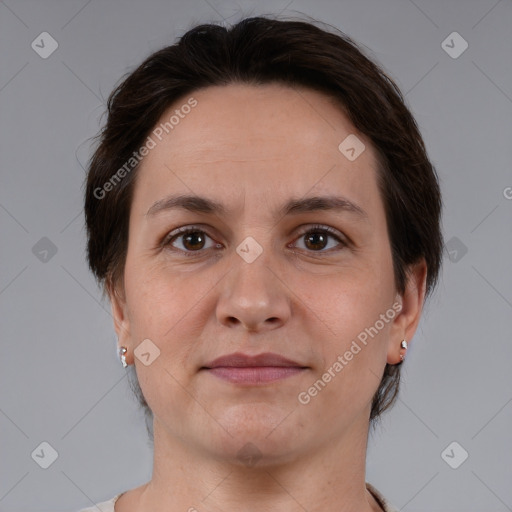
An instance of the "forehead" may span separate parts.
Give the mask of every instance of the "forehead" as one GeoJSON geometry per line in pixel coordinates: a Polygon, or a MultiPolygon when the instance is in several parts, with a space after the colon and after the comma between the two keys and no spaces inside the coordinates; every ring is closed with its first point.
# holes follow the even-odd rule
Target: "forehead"
{"type": "Polygon", "coordinates": [[[197,90],[175,102],[162,117],[151,134],[156,146],[144,158],[140,168],[136,196],[146,204],[168,193],[179,191],[204,195],[214,191],[221,192],[223,196],[243,197],[246,202],[252,199],[265,201],[272,196],[302,196],[309,192],[316,194],[337,191],[353,195],[354,200],[368,202],[376,191],[376,162],[373,149],[368,139],[357,131],[333,99],[319,92],[305,88],[294,88],[280,84],[251,85],[245,84],[230,84],[197,90]],[[339,146],[346,138],[355,136],[364,146],[364,151],[352,162],[340,151],[339,146]],[[185,108],[192,99],[196,102],[194,108],[185,108]]]}
{"type": "MultiPolygon", "coordinates": [[[[168,137],[164,136],[167,149],[180,147],[183,157],[192,152],[195,157],[201,157],[205,153],[212,156],[223,156],[228,149],[232,155],[240,154],[245,160],[251,157],[262,159],[262,152],[272,151],[268,157],[282,157],[286,149],[300,141],[309,148],[313,147],[334,154],[338,151],[336,142],[340,135],[352,133],[356,130],[331,97],[310,89],[291,87],[281,84],[250,85],[246,84],[231,84],[223,86],[213,86],[199,90],[175,102],[162,117],[159,124],[165,124],[171,113],[182,110],[192,95],[198,104],[187,114],[182,114],[178,124],[172,128],[168,137]],[[268,145],[271,139],[280,144],[268,145]]],[[[293,148],[298,155],[301,151],[301,147],[293,148]]]]}

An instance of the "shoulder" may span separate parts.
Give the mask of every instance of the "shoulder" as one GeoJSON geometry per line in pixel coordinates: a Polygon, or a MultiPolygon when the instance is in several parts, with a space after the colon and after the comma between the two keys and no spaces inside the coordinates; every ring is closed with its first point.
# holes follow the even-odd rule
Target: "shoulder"
{"type": "Polygon", "coordinates": [[[399,512],[397,508],[390,504],[380,492],[374,487],[370,483],[366,482],[366,486],[368,490],[374,497],[381,507],[383,508],[384,512],[399,512]]]}
{"type": "Polygon", "coordinates": [[[115,503],[122,493],[120,493],[109,500],[105,501],[84,509],[77,512],[115,512],[114,507],[115,503]]]}

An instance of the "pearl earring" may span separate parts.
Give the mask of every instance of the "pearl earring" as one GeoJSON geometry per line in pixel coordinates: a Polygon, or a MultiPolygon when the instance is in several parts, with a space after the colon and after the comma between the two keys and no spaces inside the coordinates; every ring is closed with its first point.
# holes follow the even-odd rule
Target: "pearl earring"
{"type": "Polygon", "coordinates": [[[125,368],[129,365],[126,362],[126,358],[125,354],[127,353],[127,348],[123,346],[121,347],[119,347],[118,352],[119,357],[121,362],[123,366],[123,368],[125,368]]]}
{"type": "MultiPolygon", "coordinates": [[[[401,341],[400,347],[406,351],[408,347],[407,341],[405,339],[401,341]]],[[[400,358],[402,362],[405,358],[405,352],[404,354],[400,354],[400,358]]]]}

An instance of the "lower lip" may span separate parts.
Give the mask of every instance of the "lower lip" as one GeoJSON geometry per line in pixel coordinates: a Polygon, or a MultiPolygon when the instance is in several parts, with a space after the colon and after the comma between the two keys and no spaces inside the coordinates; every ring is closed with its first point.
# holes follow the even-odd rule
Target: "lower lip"
{"type": "Polygon", "coordinates": [[[207,369],[210,373],[222,379],[233,383],[242,384],[260,384],[272,382],[287,378],[298,374],[305,370],[305,368],[295,367],[217,367],[215,368],[207,369]]]}

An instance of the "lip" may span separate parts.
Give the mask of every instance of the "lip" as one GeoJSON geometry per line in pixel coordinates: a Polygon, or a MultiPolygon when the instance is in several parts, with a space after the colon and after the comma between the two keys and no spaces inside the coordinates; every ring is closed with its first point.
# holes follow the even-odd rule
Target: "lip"
{"type": "Polygon", "coordinates": [[[290,377],[301,373],[308,368],[295,361],[289,359],[274,353],[263,353],[258,355],[252,356],[241,353],[235,353],[223,356],[217,358],[203,366],[200,370],[207,370],[210,374],[233,383],[253,385],[269,383],[290,377]]]}
{"type": "Polygon", "coordinates": [[[220,367],[237,367],[241,368],[250,367],[291,367],[306,368],[295,361],[286,358],[278,354],[269,352],[251,356],[238,352],[222,356],[221,356],[204,365],[204,368],[210,369],[220,367]]]}

